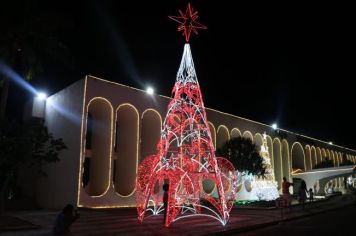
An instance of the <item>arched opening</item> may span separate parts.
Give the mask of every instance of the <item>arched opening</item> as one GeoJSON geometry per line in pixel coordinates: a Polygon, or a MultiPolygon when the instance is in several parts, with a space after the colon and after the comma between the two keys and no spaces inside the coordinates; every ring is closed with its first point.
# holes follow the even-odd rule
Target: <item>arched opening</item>
{"type": "Polygon", "coordinates": [[[215,188],[215,183],[212,179],[208,178],[206,179],[204,179],[202,183],[202,186],[203,190],[205,193],[210,195],[211,194],[212,194],[215,188]]]}
{"type": "Polygon", "coordinates": [[[334,151],[329,152],[331,153],[331,159],[333,162],[334,168],[336,165],[336,160],[334,151]]]}
{"type": "Polygon", "coordinates": [[[344,153],[340,153],[340,165],[343,163],[344,159],[344,153]]]}
{"type": "Polygon", "coordinates": [[[317,155],[317,163],[323,162],[322,161],[322,157],[321,150],[318,146],[316,149],[317,155]]]}
{"type": "Polygon", "coordinates": [[[231,138],[234,138],[241,137],[241,133],[239,129],[235,128],[234,127],[231,131],[231,138]]]}
{"type": "Polygon", "coordinates": [[[338,152],[337,155],[337,166],[341,166],[340,165],[342,161],[342,156],[341,152],[338,152]]]}
{"type": "Polygon", "coordinates": [[[273,148],[273,142],[271,137],[267,135],[267,144],[268,148],[269,156],[271,159],[271,164],[273,169],[275,168],[274,163],[273,148]]]}
{"type": "Polygon", "coordinates": [[[216,148],[216,131],[214,125],[210,122],[208,122],[209,129],[211,134],[212,141],[215,148],[216,148]]]}
{"type": "Polygon", "coordinates": [[[326,155],[329,160],[333,160],[332,159],[331,155],[330,150],[326,149],[326,155]]]}
{"type": "Polygon", "coordinates": [[[339,166],[340,166],[341,162],[341,153],[339,152],[334,152],[336,165],[339,166]]]}
{"type": "Polygon", "coordinates": [[[321,149],[322,161],[325,161],[327,157],[326,150],[323,148],[321,149]]]}
{"type": "Polygon", "coordinates": [[[305,158],[306,170],[310,170],[312,169],[311,150],[309,145],[306,145],[305,148],[305,158]]]}
{"type": "Polygon", "coordinates": [[[281,187],[282,175],[282,154],[281,142],[280,141],[278,138],[275,138],[273,142],[273,151],[274,167],[274,171],[276,180],[279,188],[281,187]]]}
{"type": "Polygon", "coordinates": [[[251,132],[250,131],[246,131],[243,133],[243,137],[246,138],[250,139],[253,143],[254,140],[253,139],[253,136],[251,132]]]}
{"type": "MultiPolygon", "coordinates": [[[[89,130],[91,138],[90,142],[87,147],[91,147],[86,149],[85,157],[90,157],[89,172],[89,179],[87,184],[85,187],[85,191],[92,196],[99,196],[105,194],[109,188],[109,184],[111,163],[112,138],[113,114],[113,109],[109,101],[100,97],[92,99],[89,103],[88,102],[86,120],[88,129],[91,125],[91,131],[89,130]]],[[[84,164],[84,170],[85,168],[85,162],[84,164]]]]}
{"type": "Polygon", "coordinates": [[[317,163],[317,155],[316,150],[314,146],[312,146],[311,149],[311,154],[312,166],[312,170],[314,167],[317,163]]]}
{"type": "Polygon", "coordinates": [[[136,108],[130,104],[123,104],[118,107],[116,111],[116,128],[115,149],[116,157],[114,160],[113,182],[115,190],[119,195],[124,196],[129,196],[134,192],[136,183],[136,177],[138,162],[138,158],[139,118],[139,114],[136,108]]]}
{"type": "Polygon", "coordinates": [[[155,110],[151,109],[147,109],[142,113],[141,130],[141,161],[147,156],[155,154],[157,149],[157,145],[160,139],[161,130],[162,124],[162,120],[160,114],[155,110]]]}
{"type": "Polygon", "coordinates": [[[218,128],[217,132],[216,147],[217,149],[222,147],[230,138],[228,128],[226,126],[222,125],[221,124],[218,128]]]}
{"type": "Polygon", "coordinates": [[[282,141],[282,158],[283,172],[283,176],[287,178],[288,179],[290,179],[290,172],[291,166],[290,159],[289,146],[288,142],[284,139],[282,141]]]}
{"type": "Polygon", "coordinates": [[[305,154],[302,145],[298,142],[294,142],[291,149],[291,158],[292,170],[295,171],[299,170],[304,171],[306,170],[305,163],[305,154]]]}
{"type": "Polygon", "coordinates": [[[254,137],[254,143],[256,144],[257,148],[257,150],[260,150],[262,145],[263,141],[262,135],[258,133],[256,133],[254,137]]]}

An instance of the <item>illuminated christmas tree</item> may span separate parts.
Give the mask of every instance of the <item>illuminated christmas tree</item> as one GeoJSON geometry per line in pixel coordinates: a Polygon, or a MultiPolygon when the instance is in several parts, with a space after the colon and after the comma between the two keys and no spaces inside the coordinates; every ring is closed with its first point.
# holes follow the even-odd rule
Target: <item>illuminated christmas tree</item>
{"type": "MultiPolygon", "coordinates": [[[[216,157],[206,114],[199,85],[196,74],[189,44],[184,45],[183,55],[172,92],[172,99],[168,106],[168,110],[164,122],[160,140],[157,146],[157,154],[146,157],[141,163],[138,170],[136,195],[139,218],[142,222],[147,211],[156,214],[165,213],[165,226],[169,226],[173,222],[179,219],[198,215],[209,216],[220,221],[224,226],[229,218],[229,213],[234,203],[236,188],[236,180],[234,167],[228,160],[216,157]],[[214,197],[204,191],[203,186],[206,180],[214,181],[219,197],[214,197]],[[164,183],[169,183],[167,206],[165,210],[162,200],[162,187],[164,183]]],[[[188,4],[186,12],[180,12],[180,16],[171,18],[180,23],[177,31],[182,31],[188,43],[191,32],[196,32],[196,28],[207,28],[197,22],[197,12],[188,4]]]]}
{"type": "Polygon", "coordinates": [[[267,137],[266,133],[264,133],[261,147],[260,154],[263,159],[263,163],[266,168],[265,178],[259,177],[255,177],[255,181],[253,181],[252,186],[253,184],[252,193],[255,195],[260,199],[258,200],[266,200],[268,201],[276,199],[280,196],[279,195],[277,187],[277,182],[275,181],[274,172],[271,164],[271,160],[269,156],[268,148],[267,143],[267,137]]]}

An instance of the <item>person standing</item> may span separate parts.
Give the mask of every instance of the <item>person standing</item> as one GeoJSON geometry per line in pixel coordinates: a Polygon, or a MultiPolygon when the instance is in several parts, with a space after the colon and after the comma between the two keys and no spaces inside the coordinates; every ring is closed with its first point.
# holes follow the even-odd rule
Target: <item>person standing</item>
{"type": "Polygon", "coordinates": [[[299,191],[299,203],[302,204],[303,209],[305,206],[305,202],[307,198],[307,191],[306,182],[303,180],[302,179],[299,191]]]}
{"type": "Polygon", "coordinates": [[[79,216],[78,212],[75,210],[73,205],[71,204],[67,204],[62,210],[58,216],[57,216],[55,224],[53,230],[54,235],[71,235],[70,232],[70,227],[79,216]]]}
{"type": "Polygon", "coordinates": [[[309,200],[311,203],[314,199],[314,194],[312,188],[310,188],[309,191],[309,200]]]}
{"type": "Polygon", "coordinates": [[[282,190],[283,197],[287,203],[288,208],[290,205],[291,207],[292,198],[290,194],[289,189],[290,186],[294,186],[294,184],[287,181],[286,177],[283,177],[282,190]]]}
{"type": "Polygon", "coordinates": [[[168,205],[169,191],[168,193],[169,189],[169,185],[170,184],[167,183],[163,184],[163,191],[164,191],[163,196],[164,212],[163,223],[165,226],[167,211],[168,213],[168,205]]]}

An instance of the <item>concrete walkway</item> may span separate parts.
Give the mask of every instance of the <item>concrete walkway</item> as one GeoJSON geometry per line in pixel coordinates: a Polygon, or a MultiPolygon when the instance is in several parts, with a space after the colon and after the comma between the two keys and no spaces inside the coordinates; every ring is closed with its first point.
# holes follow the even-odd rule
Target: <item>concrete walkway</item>
{"type": "MultiPolygon", "coordinates": [[[[218,222],[212,219],[204,217],[194,217],[177,221],[169,228],[162,227],[162,216],[154,216],[146,218],[143,223],[138,223],[136,209],[129,208],[125,209],[79,209],[81,216],[72,226],[72,234],[77,236],[82,235],[213,235],[224,235],[237,233],[271,225],[284,221],[291,220],[309,215],[316,214],[348,206],[356,202],[355,196],[347,193],[346,195],[334,196],[328,199],[306,204],[305,208],[299,205],[293,205],[290,209],[264,208],[234,208],[231,213],[229,223],[224,227],[218,222]]],[[[56,216],[58,212],[52,211],[26,211],[8,213],[8,215],[30,222],[31,224],[39,226],[37,229],[31,229],[0,231],[0,235],[8,236],[13,235],[51,235],[51,230],[56,216]]]]}

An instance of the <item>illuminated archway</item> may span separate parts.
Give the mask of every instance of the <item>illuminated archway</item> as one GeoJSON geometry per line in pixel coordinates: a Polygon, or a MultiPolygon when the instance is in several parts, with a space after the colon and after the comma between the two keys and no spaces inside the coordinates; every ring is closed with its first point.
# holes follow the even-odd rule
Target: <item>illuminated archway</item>
{"type": "Polygon", "coordinates": [[[321,150],[318,146],[316,149],[317,155],[317,163],[323,162],[322,161],[322,157],[321,150]]]}
{"type": "Polygon", "coordinates": [[[305,159],[305,154],[302,145],[298,142],[294,142],[291,149],[291,160],[292,170],[295,171],[299,169],[299,170],[304,171],[306,170],[305,159]]]}
{"type": "Polygon", "coordinates": [[[91,196],[95,196],[96,197],[104,195],[108,190],[110,186],[111,164],[112,137],[113,123],[113,108],[111,104],[107,99],[100,97],[96,97],[89,101],[86,112],[86,122],[88,122],[88,113],[90,113],[92,118],[91,123],[92,130],[91,139],[91,149],[86,151],[85,156],[90,156],[89,181],[84,190],[91,196]],[[90,155],[86,153],[90,151],[90,155]]]}
{"type": "Polygon", "coordinates": [[[233,128],[231,131],[231,138],[241,137],[242,136],[240,130],[236,128],[233,128]]]}
{"type": "Polygon", "coordinates": [[[256,146],[258,151],[262,148],[261,147],[263,140],[262,135],[260,133],[256,133],[254,137],[254,142],[256,146]]]}
{"type": "Polygon", "coordinates": [[[273,147],[274,165],[275,177],[278,184],[279,188],[281,187],[282,177],[282,158],[282,149],[280,140],[277,138],[276,137],[273,141],[273,147]]]}
{"type": "Polygon", "coordinates": [[[141,126],[141,161],[146,157],[155,153],[157,148],[156,146],[160,138],[160,134],[162,125],[162,120],[160,115],[156,110],[152,109],[147,109],[142,113],[141,118],[142,119],[141,126]]]}
{"type": "Polygon", "coordinates": [[[334,151],[333,150],[329,153],[331,153],[331,157],[333,162],[334,167],[336,167],[336,159],[334,151]]]}
{"type": "Polygon", "coordinates": [[[220,125],[217,130],[216,147],[217,149],[222,147],[230,138],[229,131],[227,127],[223,125],[220,125]]]}
{"type": "Polygon", "coordinates": [[[273,142],[271,137],[267,135],[266,140],[267,138],[267,143],[269,155],[270,159],[271,157],[271,162],[272,168],[276,167],[274,165],[274,161],[273,146],[273,142]]]}
{"type": "Polygon", "coordinates": [[[326,149],[326,156],[330,159],[328,160],[332,160],[331,154],[329,149],[326,149]]]}
{"type": "Polygon", "coordinates": [[[312,169],[311,150],[309,145],[306,145],[305,148],[305,158],[306,170],[310,170],[312,169]]]}
{"type": "Polygon", "coordinates": [[[213,144],[216,149],[216,131],[214,125],[210,122],[208,122],[209,129],[211,133],[213,144]]]}
{"type": "Polygon", "coordinates": [[[341,152],[337,152],[337,166],[340,166],[341,162],[342,156],[341,152]]]}
{"type": "Polygon", "coordinates": [[[311,154],[312,168],[312,170],[317,163],[318,163],[317,161],[317,157],[316,148],[313,146],[311,146],[311,154]]]}
{"type": "Polygon", "coordinates": [[[290,179],[290,171],[291,167],[290,160],[290,152],[289,145],[287,141],[288,140],[283,139],[282,142],[282,160],[283,172],[283,176],[284,176],[288,179],[290,179]]]}
{"type": "Polygon", "coordinates": [[[324,148],[321,149],[322,161],[325,161],[327,156],[326,151],[324,148]]]}
{"type": "Polygon", "coordinates": [[[251,132],[250,131],[246,131],[243,133],[243,137],[245,138],[249,138],[253,143],[254,139],[253,141],[253,136],[251,132]]]}
{"type": "Polygon", "coordinates": [[[114,159],[113,184],[116,192],[121,196],[129,196],[133,194],[135,190],[136,180],[136,176],[138,164],[138,155],[139,133],[139,114],[137,110],[133,105],[129,104],[122,104],[117,108],[116,113],[116,117],[115,148],[116,158],[114,159]]]}

